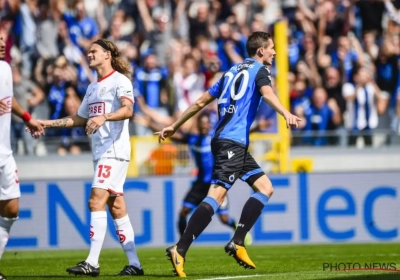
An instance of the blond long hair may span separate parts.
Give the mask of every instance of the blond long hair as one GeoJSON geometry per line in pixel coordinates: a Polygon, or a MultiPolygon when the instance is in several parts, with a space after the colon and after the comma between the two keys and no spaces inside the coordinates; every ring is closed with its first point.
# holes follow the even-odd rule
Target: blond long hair
{"type": "MultiPolygon", "coordinates": [[[[127,61],[122,58],[121,53],[116,45],[112,42],[108,40],[104,39],[100,39],[95,42],[95,43],[99,41],[100,41],[105,44],[108,48],[109,49],[105,48],[107,50],[105,51],[110,51],[112,57],[111,61],[111,65],[114,70],[121,73],[126,76],[131,80],[132,78],[132,69],[130,65],[127,61]]],[[[99,45],[101,46],[101,42],[99,45]]]]}

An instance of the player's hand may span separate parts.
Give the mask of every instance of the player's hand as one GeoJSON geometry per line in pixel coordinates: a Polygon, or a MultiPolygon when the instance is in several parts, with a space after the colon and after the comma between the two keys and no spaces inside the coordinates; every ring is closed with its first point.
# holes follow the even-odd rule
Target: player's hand
{"type": "Polygon", "coordinates": [[[32,118],[32,119],[27,122],[25,122],[26,127],[27,125],[26,131],[30,133],[32,137],[33,137],[36,139],[43,135],[45,135],[44,124],[39,121],[32,118]]]}
{"type": "Polygon", "coordinates": [[[158,135],[158,140],[160,144],[162,142],[160,141],[165,141],[166,138],[170,137],[175,133],[175,129],[171,126],[162,129],[162,131],[156,132],[153,134],[158,135]]]}
{"type": "Polygon", "coordinates": [[[0,101],[0,115],[2,115],[10,111],[10,109],[4,101],[0,101]]]}
{"type": "Polygon", "coordinates": [[[336,101],[335,100],[331,98],[332,99],[329,99],[327,104],[330,109],[334,112],[340,111],[339,110],[339,108],[336,101]]]}
{"type": "Polygon", "coordinates": [[[288,112],[284,113],[284,115],[286,122],[287,128],[292,127],[298,128],[299,127],[299,123],[301,120],[300,118],[288,112]]]}
{"type": "Polygon", "coordinates": [[[144,126],[149,126],[150,122],[150,119],[146,116],[144,116],[137,114],[134,117],[134,122],[137,124],[144,126]]]}
{"type": "Polygon", "coordinates": [[[97,130],[104,124],[106,120],[105,116],[101,115],[102,116],[97,116],[90,119],[88,121],[86,124],[86,126],[85,131],[87,135],[90,135],[96,133],[97,130]]]}

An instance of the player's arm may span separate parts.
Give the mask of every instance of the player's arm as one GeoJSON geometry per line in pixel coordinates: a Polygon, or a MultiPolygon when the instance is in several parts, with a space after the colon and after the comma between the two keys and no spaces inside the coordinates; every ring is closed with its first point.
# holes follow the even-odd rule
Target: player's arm
{"type": "Polygon", "coordinates": [[[188,120],[210,103],[215,100],[215,97],[212,95],[207,91],[198,99],[184,111],[182,115],[170,126],[176,131],[188,120]]]}
{"type": "Polygon", "coordinates": [[[208,91],[207,90],[204,94],[185,110],[179,118],[170,126],[165,128],[161,131],[157,132],[154,133],[159,136],[159,142],[161,142],[161,140],[165,140],[167,137],[171,137],[185,122],[195,115],[202,109],[210,103],[216,99],[217,98],[208,91]]]}
{"type": "Polygon", "coordinates": [[[39,137],[40,135],[44,135],[44,129],[40,123],[31,117],[31,115],[21,107],[16,98],[13,95],[11,109],[13,114],[14,114],[22,119],[31,132],[31,134],[35,137],[39,137]]]}
{"type": "Polygon", "coordinates": [[[88,106],[87,95],[85,95],[76,114],[65,117],[61,119],[51,120],[39,120],[39,121],[44,128],[65,128],[80,127],[84,126],[89,118],[88,106]]]}
{"type": "Polygon", "coordinates": [[[121,108],[113,112],[99,116],[94,117],[90,119],[89,120],[86,125],[86,133],[89,135],[94,133],[107,121],[121,121],[123,120],[132,118],[133,114],[133,101],[129,99],[122,98],[120,102],[121,102],[121,108]]]}
{"type": "Polygon", "coordinates": [[[270,86],[263,86],[261,89],[261,93],[265,101],[275,110],[286,119],[287,127],[288,128],[292,126],[297,128],[299,126],[298,123],[302,120],[296,116],[291,114],[281,103],[277,96],[275,94],[270,86]]]}
{"type": "Polygon", "coordinates": [[[81,127],[85,125],[87,121],[87,119],[82,117],[77,114],[69,116],[61,119],[51,120],[40,120],[38,121],[42,124],[43,128],[64,128],[81,127]]]}
{"type": "Polygon", "coordinates": [[[121,103],[121,108],[113,112],[103,115],[106,121],[119,121],[132,118],[133,114],[133,102],[132,100],[123,98],[120,103],[121,103]]]}
{"type": "Polygon", "coordinates": [[[262,96],[267,103],[275,110],[285,118],[287,125],[287,129],[291,126],[298,127],[298,122],[302,120],[296,116],[291,114],[281,103],[277,96],[275,94],[272,89],[272,85],[269,70],[263,66],[258,72],[255,80],[256,86],[262,96]]]}

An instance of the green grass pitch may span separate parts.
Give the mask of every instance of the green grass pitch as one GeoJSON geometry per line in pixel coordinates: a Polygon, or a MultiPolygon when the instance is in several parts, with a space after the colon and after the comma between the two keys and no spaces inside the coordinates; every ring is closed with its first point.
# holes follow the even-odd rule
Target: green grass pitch
{"type": "MultiPolygon", "coordinates": [[[[400,243],[383,243],[381,244],[354,244],[267,246],[249,246],[248,251],[250,256],[258,267],[254,270],[246,270],[236,264],[233,258],[226,256],[222,247],[205,247],[193,246],[188,253],[185,269],[189,279],[301,279],[352,279],[359,280],[363,279],[378,280],[400,279],[400,273],[380,271],[356,271],[336,272],[322,271],[323,262],[338,263],[342,262],[363,263],[379,262],[396,263],[396,269],[400,271],[400,243]]],[[[66,274],[65,269],[86,258],[88,250],[70,251],[56,250],[58,251],[22,251],[16,252],[8,251],[4,254],[3,259],[0,263],[0,270],[10,279],[73,279],[77,277],[66,274]]],[[[145,276],[138,279],[170,279],[174,277],[172,271],[170,262],[166,260],[164,248],[153,249],[145,248],[139,248],[138,253],[145,271],[145,276]]],[[[114,277],[127,262],[121,249],[112,250],[103,250],[100,261],[101,271],[100,279],[120,279],[120,277],[114,277]]]]}

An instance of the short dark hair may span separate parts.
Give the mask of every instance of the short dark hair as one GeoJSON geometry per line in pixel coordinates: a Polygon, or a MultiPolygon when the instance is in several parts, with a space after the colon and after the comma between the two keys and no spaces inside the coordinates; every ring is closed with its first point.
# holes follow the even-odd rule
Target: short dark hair
{"type": "Polygon", "coordinates": [[[256,54],[257,50],[261,47],[265,47],[268,41],[268,40],[272,38],[270,34],[266,32],[253,32],[249,37],[246,44],[246,49],[249,56],[252,57],[256,54]]]}
{"type": "Polygon", "coordinates": [[[201,113],[198,118],[198,122],[200,122],[200,120],[202,120],[204,118],[208,118],[206,119],[210,120],[210,114],[206,112],[202,113],[201,113]]]}

